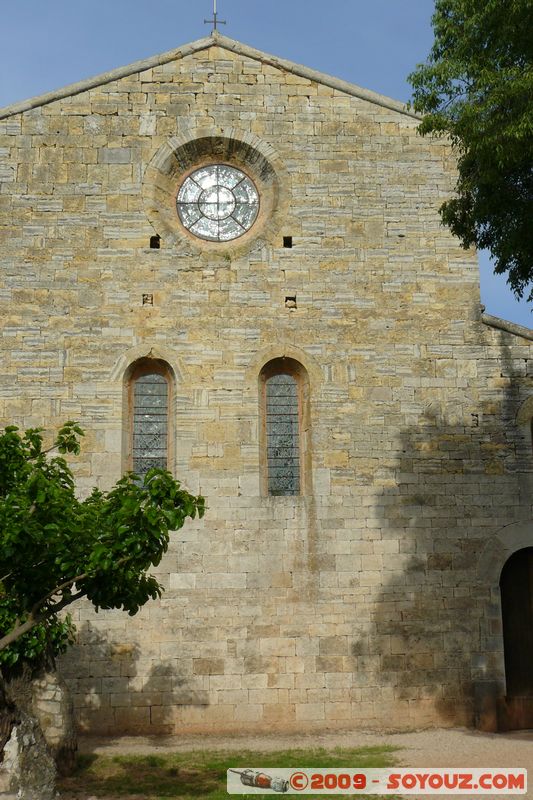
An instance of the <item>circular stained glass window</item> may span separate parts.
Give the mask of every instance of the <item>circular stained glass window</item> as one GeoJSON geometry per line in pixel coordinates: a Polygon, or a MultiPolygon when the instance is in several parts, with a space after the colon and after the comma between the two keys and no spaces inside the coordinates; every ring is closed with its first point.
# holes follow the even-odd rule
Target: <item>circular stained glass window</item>
{"type": "Polygon", "coordinates": [[[240,170],[230,166],[213,164],[197,169],[185,179],[177,195],[177,209],[180,220],[186,229],[200,238],[211,241],[227,241],[238,238],[251,228],[257,216],[259,208],[259,196],[253,181],[240,170]]]}

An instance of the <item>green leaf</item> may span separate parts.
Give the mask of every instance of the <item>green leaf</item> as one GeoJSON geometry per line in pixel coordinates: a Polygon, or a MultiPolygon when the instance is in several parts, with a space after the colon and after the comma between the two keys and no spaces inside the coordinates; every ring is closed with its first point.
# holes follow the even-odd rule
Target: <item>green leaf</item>
{"type": "MultiPolygon", "coordinates": [[[[81,574],[88,574],[80,583],[95,608],[121,608],[133,615],[148,601],[161,595],[161,587],[146,571],[158,564],[168,547],[170,530],[181,528],[187,516],[203,513],[204,499],[185,492],[167,470],[150,470],[142,484],[129,472],[107,494],[95,488],[84,502],[77,499],[74,476],[65,459],[42,449],[42,431],[33,428],[21,434],[15,426],[8,426],[0,436],[0,521],[2,533],[0,564],[4,578],[0,586],[0,634],[5,634],[24,621],[33,605],[52,595],[58,586],[81,574]]],[[[61,620],[51,610],[49,618],[0,651],[0,665],[12,666],[19,660],[37,666],[47,654],[60,654],[74,639],[71,619],[61,620]]],[[[69,421],[59,431],[54,442],[60,451],[77,454],[83,432],[77,423],[69,421]]],[[[73,595],[68,585],[61,593],[66,601],[73,595]]],[[[53,601],[47,601],[47,606],[53,609],[53,601]]]]}
{"type": "Polygon", "coordinates": [[[412,106],[418,112],[426,115],[418,129],[422,135],[448,136],[458,158],[458,175],[456,197],[442,205],[441,212],[443,221],[459,239],[464,247],[488,248],[492,253],[497,274],[507,274],[509,285],[520,298],[533,280],[533,241],[531,224],[533,200],[533,138],[531,134],[533,119],[533,5],[530,0],[514,0],[506,4],[496,0],[436,0],[433,19],[434,43],[426,62],[418,66],[409,77],[413,90],[412,106]]]}

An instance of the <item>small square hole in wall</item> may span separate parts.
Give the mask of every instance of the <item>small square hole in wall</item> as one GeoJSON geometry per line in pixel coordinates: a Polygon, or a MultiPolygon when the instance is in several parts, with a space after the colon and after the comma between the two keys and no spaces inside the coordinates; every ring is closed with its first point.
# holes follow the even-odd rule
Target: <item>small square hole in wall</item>
{"type": "Polygon", "coordinates": [[[159,235],[155,235],[150,237],[150,248],[153,249],[160,249],[160,247],[161,239],[159,235]]]}
{"type": "Polygon", "coordinates": [[[285,299],[285,307],[291,310],[296,310],[297,308],[297,300],[296,296],[286,296],[285,299]]]}
{"type": "Polygon", "coordinates": [[[152,306],[154,305],[153,294],[143,294],[142,297],[142,305],[148,305],[152,306]]]}
{"type": "Polygon", "coordinates": [[[293,247],[293,240],[292,236],[283,236],[283,247],[285,248],[289,248],[289,249],[293,247]]]}

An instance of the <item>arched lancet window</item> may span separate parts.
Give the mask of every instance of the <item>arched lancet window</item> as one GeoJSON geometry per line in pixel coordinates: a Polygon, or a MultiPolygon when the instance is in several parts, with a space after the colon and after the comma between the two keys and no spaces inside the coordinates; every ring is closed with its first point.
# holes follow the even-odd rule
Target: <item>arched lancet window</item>
{"type": "Polygon", "coordinates": [[[260,374],[262,417],[262,462],[264,478],[263,483],[264,493],[272,496],[302,495],[305,490],[309,449],[307,445],[308,423],[308,385],[307,374],[303,366],[291,358],[280,358],[269,362],[264,366],[260,374]]]}
{"type": "Polygon", "coordinates": [[[170,368],[163,360],[145,358],[132,365],[127,376],[127,394],[129,423],[127,433],[127,468],[142,477],[153,467],[168,469],[170,461],[170,411],[172,385],[170,368]]]}

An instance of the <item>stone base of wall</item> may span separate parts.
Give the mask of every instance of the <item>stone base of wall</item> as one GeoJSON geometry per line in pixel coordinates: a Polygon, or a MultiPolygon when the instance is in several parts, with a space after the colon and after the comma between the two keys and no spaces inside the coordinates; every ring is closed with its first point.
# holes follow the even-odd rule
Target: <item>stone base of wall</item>
{"type": "Polygon", "coordinates": [[[366,730],[371,731],[396,732],[435,727],[473,727],[473,713],[469,706],[460,707],[446,713],[439,711],[433,700],[415,702],[399,702],[385,709],[380,703],[365,705],[335,703],[327,705],[318,703],[306,706],[269,705],[260,711],[252,704],[240,706],[225,706],[198,708],[162,707],[130,708],[99,710],[79,709],[78,720],[80,733],[94,735],[184,735],[195,734],[224,735],[239,732],[260,733],[306,733],[332,731],[366,730]],[[304,719],[307,714],[316,717],[304,719]]]}

